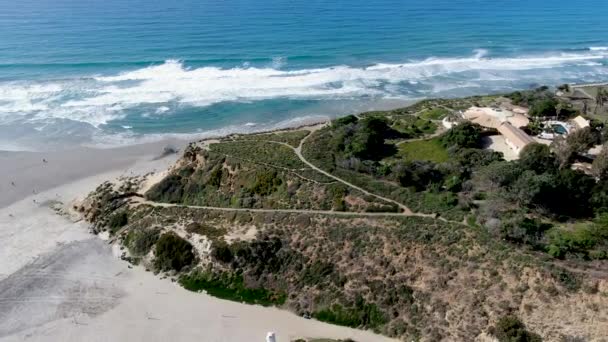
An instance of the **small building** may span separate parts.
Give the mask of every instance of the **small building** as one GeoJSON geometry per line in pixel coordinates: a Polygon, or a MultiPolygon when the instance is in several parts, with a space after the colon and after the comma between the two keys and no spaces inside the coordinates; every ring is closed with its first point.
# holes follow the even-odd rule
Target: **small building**
{"type": "Polygon", "coordinates": [[[587,127],[590,127],[590,123],[589,120],[588,120],[583,117],[579,115],[580,116],[578,116],[571,120],[575,129],[583,129],[587,127]]]}
{"type": "Polygon", "coordinates": [[[503,122],[497,129],[500,134],[505,138],[505,141],[510,148],[514,150],[517,155],[522,151],[524,147],[531,143],[535,142],[530,136],[520,129],[514,126],[509,122],[503,122]]]}

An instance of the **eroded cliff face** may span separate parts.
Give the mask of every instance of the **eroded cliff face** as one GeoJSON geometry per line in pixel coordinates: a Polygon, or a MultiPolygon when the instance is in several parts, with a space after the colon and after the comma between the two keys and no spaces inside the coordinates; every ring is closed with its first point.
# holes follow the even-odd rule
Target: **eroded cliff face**
{"type": "Polygon", "coordinates": [[[277,305],[300,314],[334,323],[375,330],[384,334],[409,340],[467,340],[491,338],[490,330],[500,318],[506,315],[517,315],[529,329],[552,342],[572,338],[601,341],[608,325],[608,292],[604,263],[596,262],[588,268],[571,263],[557,262],[523,252],[505,244],[489,241],[465,226],[427,218],[405,217],[336,217],[329,215],[215,210],[181,206],[157,205],[132,197],[121,197],[120,186],[106,184],[89,197],[82,210],[98,231],[107,230],[125,247],[125,259],[154,270],[155,242],[160,236],[171,231],[192,244],[197,260],[179,271],[161,271],[190,289],[208,291],[230,299],[267,305],[277,305]],[[111,226],[112,218],[123,212],[127,215],[126,223],[118,228],[111,226]]]}
{"type": "MultiPolygon", "coordinates": [[[[398,215],[386,204],[335,183],[329,178],[300,166],[289,148],[275,150],[270,154],[250,155],[240,142],[229,141],[222,146],[192,144],[177,163],[168,172],[103,184],[82,203],[73,207],[92,223],[94,233],[105,232],[124,247],[123,258],[178,281],[186,288],[252,304],[273,305],[331,323],[372,330],[405,340],[490,341],[500,335],[496,325],[506,317],[517,317],[532,336],[535,332],[547,341],[605,340],[608,329],[608,265],[605,261],[564,261],[493,237],[483,227],[439,218],[398,215]]],[[[246,141],[257,149],[276,148],[275,143],[246,141]]]]}

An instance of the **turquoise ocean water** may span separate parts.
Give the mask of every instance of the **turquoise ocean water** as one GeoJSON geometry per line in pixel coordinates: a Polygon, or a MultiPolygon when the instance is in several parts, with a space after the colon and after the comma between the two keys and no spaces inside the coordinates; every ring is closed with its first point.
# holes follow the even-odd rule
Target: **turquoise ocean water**
{"type": "Polygon", "coordinates": [[[608,81],[608,0],[374,0],[301,1],[297,0],[102,0],[0,0],[0,149],[51,149],[79,145],[117,145],[157,139],[167,135],[215,134],[232,131],[251,131],[292,125],[362,110],[393,107],[416,99],[441,96],[446,97],[523,89],[542,84],[555,85],[566,82],[608,81]]]}

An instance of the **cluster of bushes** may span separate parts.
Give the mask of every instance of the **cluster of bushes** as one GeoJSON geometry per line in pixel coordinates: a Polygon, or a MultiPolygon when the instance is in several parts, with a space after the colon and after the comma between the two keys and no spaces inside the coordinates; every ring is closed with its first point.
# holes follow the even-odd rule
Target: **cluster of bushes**
{"type": "Polygon", "coordinates": [[[497,338],[499,342],[541,342],[542,340],[539,335],[528,331],[525,325],[515,316],[509,315],[501,318],[491,330],[491,333],[497,338]]]}
{"type": "Polygon", "coordinates": [[[558,258],[563,258],[567,256],[572,256],[585,259],[604,259],[608,258],[608,214],[604,213],[599,216],[591,223],[580,223],[569,229],[561,228],[552,229],[547,235],[547,252],[551,255],[558,258]]]}
{"type": "Polygon", "coordinates": [[[114,234],[121,228],[128,224],[128,215],[126,211],[119,211],[111,215],[108,221],[108,226],[110,229],[110,233],[114,234]]]}
{"type": "Polygon", "coordinates": [[[523,91],[517,91],[506,96],[511,99],[513,104],[524,106],[530,108],[529,113],[530,116],[541,117],[554,117],[567,118],[575,116],[576,112],[570,104],[561,102],[556,98],[554,93],[544,86],[533,90],[523,91]]]}
{"type": "MultiPolygon", "coordinates": [[[[489,183],[494,193],[511,203],[543,215],[547,215],[560,220],[565,220],[571,218],[586,218],[591,217],[607,204],[603,202],[604,184],[605,180],[601,180],[597,184],[594,178],[580,171],[573,170],[567,166],[561,168],[558,158],[546,145],[538,144],[530,144],[523,149],[517,162],[498,162],[480,170],[479,175],[481,179],[489,183]]],[[[482,189],[488,186],[481,183],[476,184],[482,189]]]]}
{"type": "Polygon", "coordinates": [[[496,162],[480,169],[473,182],[473,190],[490,195],[481,206],[482,219],[490,230],[511,242],[527,244],[539,249],[545,250],[552,256],[562,258],[568,256],[599,259],[607,256],[597,248],[608,242],[608,220],[603,219],[605,210],[608,206],[606,191],[608,179],[597,179],[580,171],[571,169],[568,164],[560,165],[558,156],[550,150],[548,146],[539,144],[529,144],[521,153],[518,162],[496,162]],[[555,227],[538,218],[545,218],[564,222],[579,219],[589,219],[599,215],[593,224],[579,224],[569,228],[555,227]]]}
{"type": "Polygon", "coordinates": [[[272,291],[262,288],[250,288],[245,285],[242,275],[226,272],[196,271],[180,277],[179,282],[186,289],[197,292],[204,291],[208,294],[219,298],[251,304],[257,304],[265,306],[277,305],[281,305],[286,301],[286,296],[284,293],[272,291]]]}
{"type": "Polygon", "coordinates": [[[368,160],[379,160],[387,156],[393,155],[396,151],[395,145],[387,144],[384,140],[399,137],[399,133],[390,127],[386,119],[379,117],[370,116],[360,120],[356,117],[352,115],[336,120],[333,127],[333,137],[331,141],[331,145],[325,147],[338,154],[344,159],[352,157],[368,160]]]}
{"type": "Polygon", "coordinates": [[[158,240],[160,236],[160,229],[156,229],[134,229],[130,230],[124,242],[127,247],[131,253],[135,257],[147,255],[158,240]]]}
{"type": "Polygon", "coordinates": [[[425,119],[421,118],[411,115],[407,116],[401,117],[394,121],[396,121],[391,127],[400,133],[400,138],[405,138],[409,139],[421,137],[426,134],[430,134],[434,133],[437,129],[437,124],[429,119],[425,119]]]}
{"type": "Polygon", "coordinates": [[[442,143],[448,148],[480,148],[481,146],[482,129],[480,125],[468,122],[463,123],[458,125],[447,131],[441,138],[442,143]]]}
{"type": "Polygon", "coordinates": [[[266,196],[276,191],[282,183],[282,179],[278,175],[277,171],[273,170],[269,170],[262,173],[258,173],[254,183],[250,190],[255,194],[262,196],[266,196]]]}
{"type": "Polygon", "coordinates": [[[186,240],[171,232],[163,234],[156,243],[155,248],[155,253],[154,266],[159,271],[168,271],[173,270],[178,272],[194,263],[195,259],[195,255],[193,251],[193,246],[186,240]]]}
{"type": "Polygon", "coordinates": [[[353,328],[364,327],[376,329],[384,324],[388,321],[386,314],[379,310],[377,306],[373,304],[367,304],[360,296],[351,307],[345,307],[339,304],[334,304],[326,308],[313,313],[313,317],[321,321],[344,326],[353,327],[353,328]]]}

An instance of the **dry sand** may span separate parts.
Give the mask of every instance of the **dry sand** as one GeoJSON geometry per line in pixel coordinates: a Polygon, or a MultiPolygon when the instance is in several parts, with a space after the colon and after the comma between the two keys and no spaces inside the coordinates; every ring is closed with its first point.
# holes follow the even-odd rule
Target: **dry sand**
{"type": "MultiPolygon", "coordinates": [[[[110,150],[77,149],[69,152],[43,154],[22,152],[0,153],[0,243],[0,341],[263,341],[267,331],[275,331],[280,342],[302,337],[352,338],[357,341],[381,341],[389,339],[367,332],[335,326],[299,317],[286,311],[231,302],[188,291],[166,279],[161,279],[139,267],[131,267],[117,257],[119,249],[89,234],[86,222],[74,222],[52,209],[61,203],[65,206],[75,199],[81,198],[103,181],[130,174],[143,174],[154,170],[163,171],[176,160],[176,154],[158,158],[166,142],[110,150]]],[[[180,146],[185,143],[171,142],[180,146]]]]}

